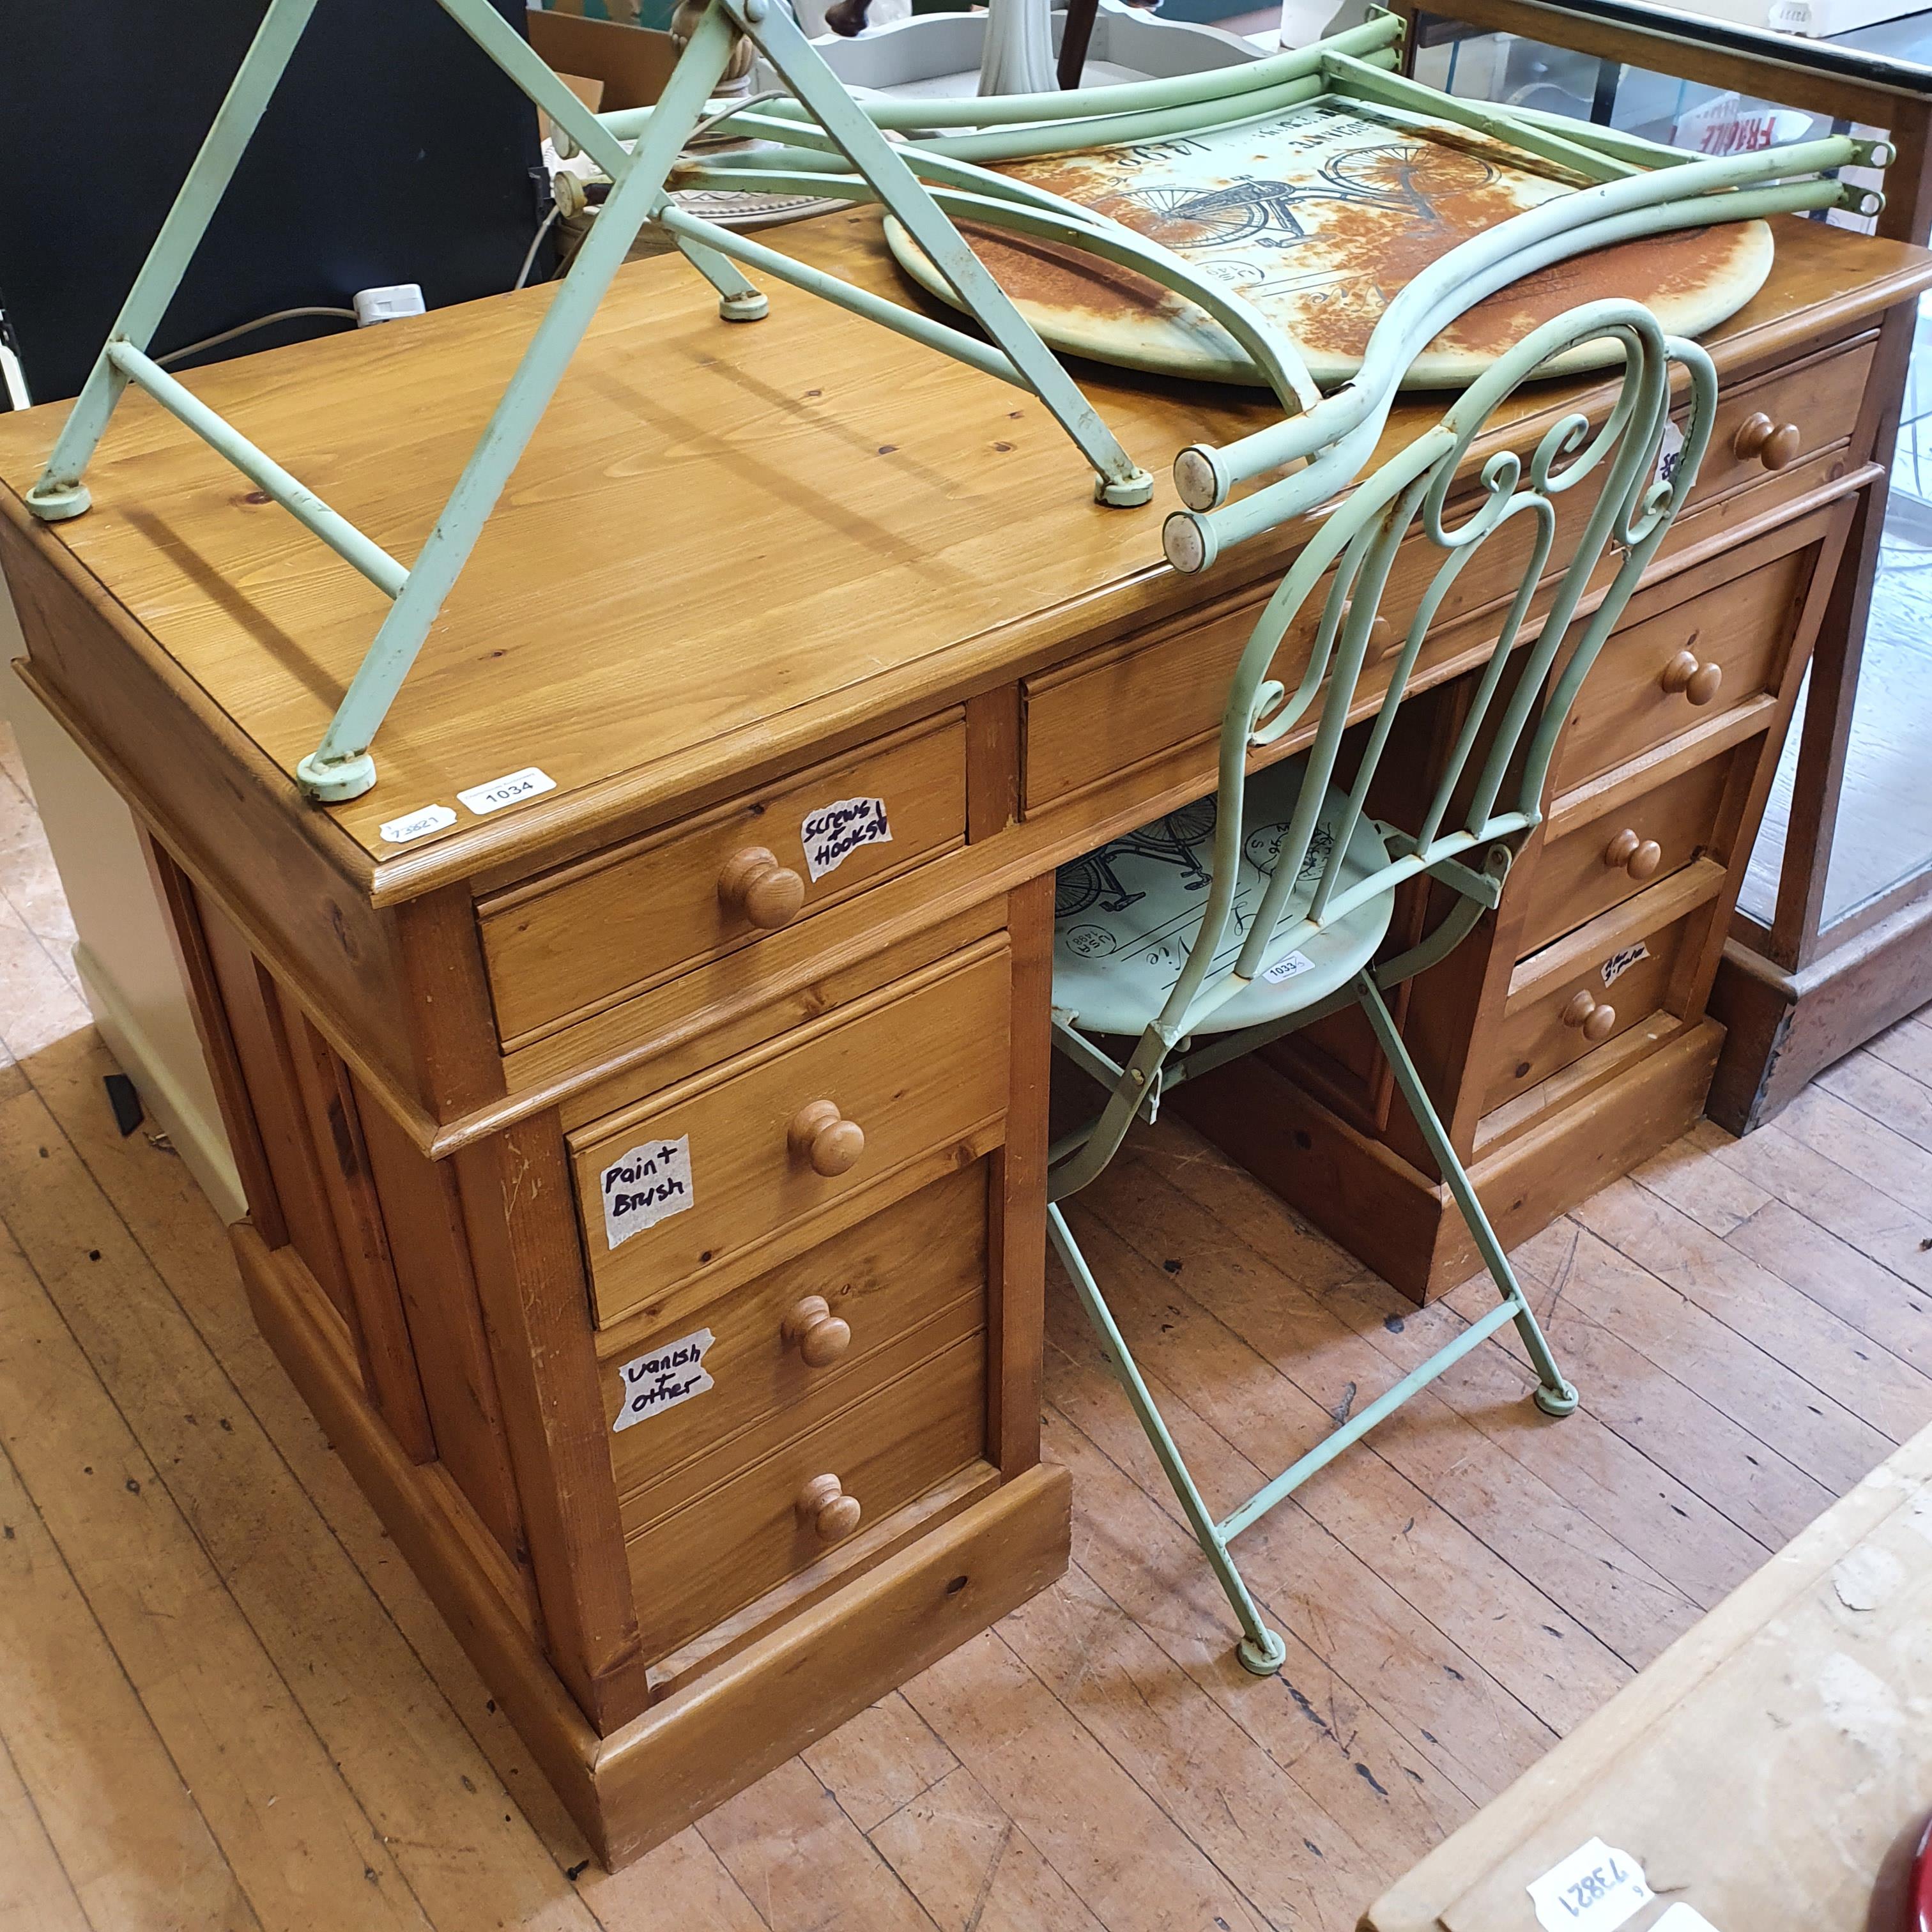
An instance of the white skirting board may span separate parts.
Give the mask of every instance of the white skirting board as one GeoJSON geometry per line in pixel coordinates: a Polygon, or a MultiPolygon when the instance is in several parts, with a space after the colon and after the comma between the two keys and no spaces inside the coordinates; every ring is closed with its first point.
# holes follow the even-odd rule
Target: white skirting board
{"type": "Polygon", "coordinates": [[[226,1225],[245,1217],[247,1205],[204,1066],[198,1058],[190,1069],[178,1065],[143,1027],[142,1018],[84,940],[76,943],[72,955],[86,999],[103,1040],[123,1072],[133,1081],[149,1120],[165,1133],[226,1225]]]}
{"type": "Polygon", "coordinates": [[[79,937],[73,953],[85,997],[104,1041],[138,1091],[151,1124],[165,1132],[225,1224],[242,1218],[247,1210],[172,944],[128,808],[10,669],[11,661],[24,652],[10,600],[0,586],[0,711],[12,725],[79,937]]]}

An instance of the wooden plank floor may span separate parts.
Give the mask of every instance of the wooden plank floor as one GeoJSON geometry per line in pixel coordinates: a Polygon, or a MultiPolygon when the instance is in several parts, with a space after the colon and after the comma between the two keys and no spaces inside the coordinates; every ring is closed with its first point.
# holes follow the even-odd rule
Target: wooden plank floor
{"type": "MultiPolygon", "coordinates": [[[[1538,1415],[1514,1342],[1486,1345],[1244,1540],[1247,1571],[1289,1641],[1282,1676],[1258,1682],[1232,1664],[1225,1612],[1062,1283],[1050,1293],[1046,1446],[1075,1472],[1074,1566],[1066,1580],[621,1876],[601,1874],[254,1330],[217,1221],[170,1153],[115,1131],[100,1085],[110,1066],[64,962],[71,936],[17,762],[0,758],[0,1932],[361,1932],[361,1928],[947,1932],[1348,1932],[1362,1905],[1932,1414],[1932,1021],[1910,1020],[1827,1075],[1776,1124],[1739,1144],[1706,1127],[1527,1244],[1518,1256],[1585,1404],[1561,1424],[1538,1415]]],[[[1480,1282],[1418,1312],[1180,1128],[1148,1132],[1077,1207],[1079,1231],[1213,1493],[1232,1498],[1453,1333],[1486,1299],[1480,1282]]]]}

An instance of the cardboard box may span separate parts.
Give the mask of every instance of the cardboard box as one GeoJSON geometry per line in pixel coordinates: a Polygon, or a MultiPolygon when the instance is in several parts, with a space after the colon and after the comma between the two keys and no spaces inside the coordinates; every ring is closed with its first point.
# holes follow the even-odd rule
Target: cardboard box
{"type": "Polygon", "coordinates": [[[568,0],[568,4],[531,8],[527,16],[530,38],[533,49],[557,72],[602,82],[602,112],[653,104],[676,60],[676,49],[666,31],[672,0],[603,0],[614,12],[625,7],[635,16],[640,3],[647,17],[641,22],[592,17],[574,9],[597,0],[568,0]]]}

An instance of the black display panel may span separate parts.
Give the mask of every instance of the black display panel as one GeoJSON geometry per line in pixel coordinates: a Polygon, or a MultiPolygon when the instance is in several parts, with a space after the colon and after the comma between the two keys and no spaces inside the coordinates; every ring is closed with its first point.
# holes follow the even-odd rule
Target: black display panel
{"type": "MultiPolygon", "coordinates": [[[[508,290],[514,281],[548,203],[535,109],[433,0],[320,0],[274,97],[154,342],[158,356],[285,307],[346,307],[358,289],[414,281],[431,308],[508,290]]],[[[0,0],[0,298],[35,402],[70,396],[81,384],[262,16],[266,0],[0,0]]],[[[251,334],[214,355],[236,355],[346,326],[309,319],[251,334]]],[[[524,0],[492,0],[505,17],[524,32],[524,0]]]]}

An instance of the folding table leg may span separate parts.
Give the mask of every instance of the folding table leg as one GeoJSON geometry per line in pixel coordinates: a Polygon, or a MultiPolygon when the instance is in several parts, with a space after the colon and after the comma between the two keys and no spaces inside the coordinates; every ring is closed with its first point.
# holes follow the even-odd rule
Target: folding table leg
{"type": "Polygon", "coordinates": [[[772,0],[714,0],[714,7],[729,6],[761,52],[956,292],[961,301],[1094,466],[1096,496],[1108,504],[1126,507],[1145,504],[1152,497],[1152,478],[1129,456],[1056,356],[1048,350],[877,126],[860,108],[781,4],[772,0]]]}
{"type": "Polygon", "coordinates": [[[41,476],[26,495],[32,513],[50,522],[80,516],[92,501],[81,479],[129,379],[109,359],[107,346],[119,341],[146,352],[314,11],[316,0],[269,0],[271,3],[79,397],[68,416],[41,476]]]}
{"type": "Polygon", "coordinates": [[[664,182],[731,56],[736,31],[721,7],[712,6],[702,18],[669,80],[652,118],[551,301],[480,439],[319,745],[297,767],[296,778],[309,795],[333,802],[359,796],[375,783],[375,765],[368,748],[607,291],[642,226],[661,203],[664,182]]]}
{"type": "Polygon", "coordinates": [[[709,281],[720,296],[719,310],[722,318],[730,322],[749,322],[764,319],[769,314],[769,300],[730,259],[714,249],[680,236],[676,244],[686,260],[709,281]]]}

